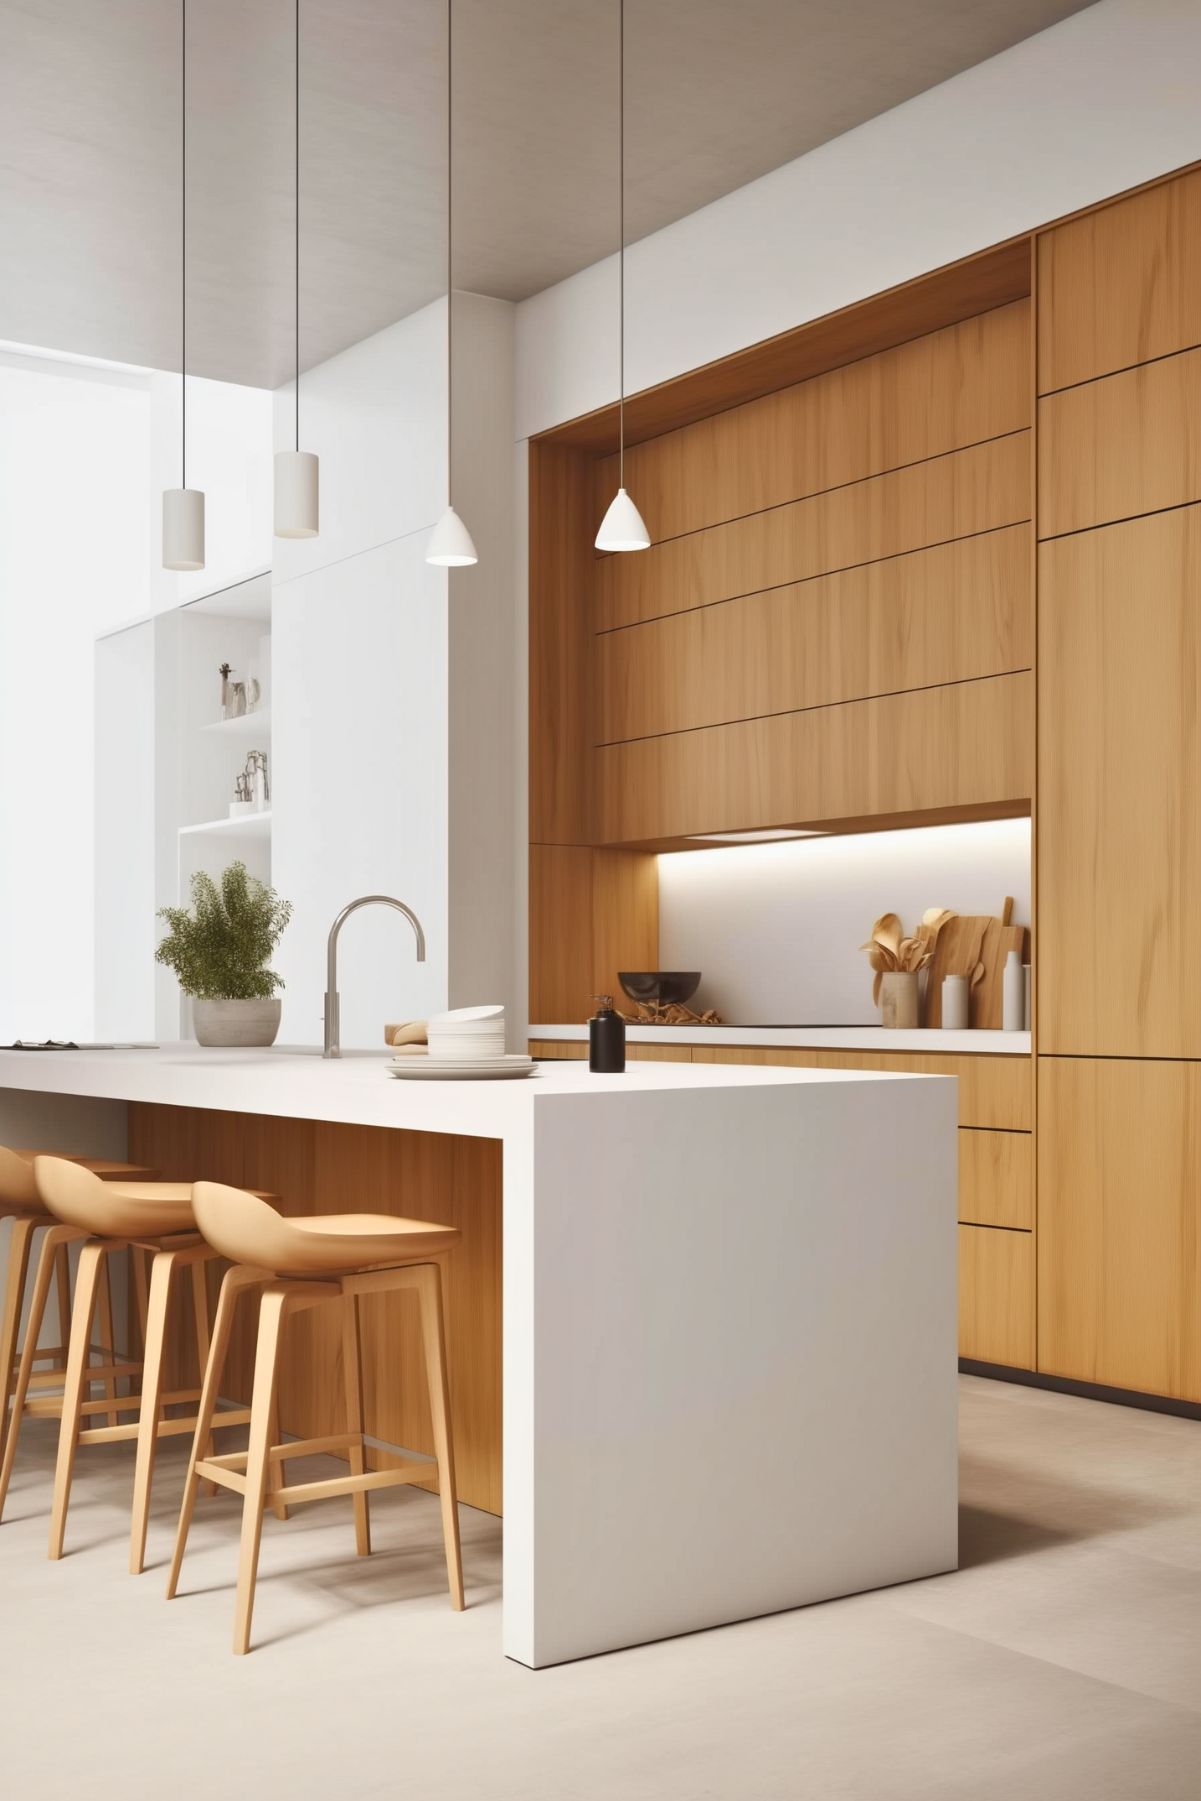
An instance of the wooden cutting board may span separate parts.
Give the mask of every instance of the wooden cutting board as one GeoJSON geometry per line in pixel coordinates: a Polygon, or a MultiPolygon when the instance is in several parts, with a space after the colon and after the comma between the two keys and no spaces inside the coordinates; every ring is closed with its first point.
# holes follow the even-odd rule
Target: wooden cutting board
{"type": "Polygon", "coordinates": [[[971,977],[978,964],[984,967],[980,980],[969,989],[969,1025],[976,1029],[1001,1029],[1003,1018],[1003,972],[1009,949],[1017,949],[1021,961],[1027,961],[1028,927],[1003,923],[1000,917],[958,915],[945,923],[937,938],[927,983],[926,1026],[940,1027],[942,979],[949,973],[971,977]]]}

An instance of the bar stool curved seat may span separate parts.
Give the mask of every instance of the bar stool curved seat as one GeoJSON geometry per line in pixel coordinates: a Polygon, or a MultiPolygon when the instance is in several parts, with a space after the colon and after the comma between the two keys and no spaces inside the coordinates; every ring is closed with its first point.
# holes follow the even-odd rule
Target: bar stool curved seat
{"type": "Polygon", "coordinates": [[[370,1553],[369,1490],[437,1477],[451,1602],[459,1610],[464,1603],[449,1404],[440,1266],[431,1259],[452,1249],[460,1237],[457,1228],[383,1214],[345,1214],[286,1218],[260,1198],[224,1185],[199,1181],[192,1192],[197,1223],[207,1242],[232,1262],[221,1289],[181,1511],[167,1598],[176,1593],[198,1486],[207,1478],[244,1496],[233,1649],[238,1654],[248,1651],[264,1509],[344,1494],[353,1496],[357,1554],[370,1553]],[[396,1467],[371,1471],[366,1468],[361,1387],[358,1298],[396,1290],[412,1290],[418,1298],[436,1463],[411,1460],[396,1467]],[[276,1444],[276,1387],[282,1325],[288,1314],[328,1303],[341,1303],[347,1433],[276,1444]],[[260,1285],[260,1313],[247,1451],[213,1458],[207,1449],[236,1300],[242,1287],[260,1285]],[[339,1453],[350,1462],[349,1476],[287,1485],[284,1461],[319,1453],[339,1453]]]}
{"type": "MultiPolygon", "coordinates": [[[[197,1356],[200,1371],[206,1366],[209,1344],[209,1307],[205,1266],[218,1255],[196,1230],[191,1183],[103,1181],[94,1171],[53,1155],[35,1156],[34,1174],[42,1206],[74,1237],[82,1238],[62,1399],[51,1405],[61,1419],[51,1512],[49,1555],[54,1560],[62,1556],[77,1448],[81,1445],[136,1440],[129,1568],[138,1574],[144,1566],[150,1499],[158,1439],[191,1432],[196,1416],[169,1417],[168,1408],[198,1401],[200,1388],[163,1392],[164,1354],[171,1309],[171,1281],[178,1267],[190,1268],[197,1356]],[[113,1365],[114,1376],[141,1375],[140,1394],[92,1400],[89,1392],[99,1373],[90,1365],[92,1320],[110,1256],[124,1250],[150,1254],[151,1270],[142,1321],[143,1361],[113,1365]],[[92,1423],[98,1413],[108,1414],[106,1424],[92,1423]],[[132,1412],[137,1417],[123,1423],[118,1416],[132,1412]]],[[[23,1358],[0,1478],[0,1507],[11,1473],[19,1422],[25,1413],[52,1410],[28,1402],[23,1358]]],[[[250,1417],[247,1409],[222,1411],[216,1423],[222,1426],[244,1423],[250,1417]]],[[[27,1339],[36,1332],[32,1316],[27,1339]]]]}
{"type": "MultiPolygon", "coordinates": [[[[81,1234],[66,1229],[44,1205],[33,1166],[37,1151],[0,1146],[0,1218],[12,1221],[0,1317],[0,1450],[8,1437],[9,1404],[20,1363],[28,1353],[30,1370],[26,1388],[42,1389],[62,1382],[71,1300],[71,1289],[67,1245],[81,1234]],[[36,1312],[36,1329],[26,1332],[25,1350],[18,1348],[34,1239],[39,1230],[45,1234],[39,1256],[31,1314],[36,1312]],[[56,1282],[61,1343],[40,1348],[38,1340],[51,1285],[56,1282]],[[33,1369],[34,1363],[50,1363],[50,1369],[33,1369]],[[43,1290],[40,1305],[35,1301],[38,1288],[43,1290]]],[[[131,1182],[157,1178],[158,1171],[120,1160],[68,1154],[65,1160],[86,1169],[104,1181],[131,1182]]],[[[100,1322],[96,1350],[109,1365],[115,1361],[110,1294],[107,1283],[100,1294],[100,1322]]],[[[109,1378],[105,1387],[115,1394],[115,1378],[109,1378]]]]}

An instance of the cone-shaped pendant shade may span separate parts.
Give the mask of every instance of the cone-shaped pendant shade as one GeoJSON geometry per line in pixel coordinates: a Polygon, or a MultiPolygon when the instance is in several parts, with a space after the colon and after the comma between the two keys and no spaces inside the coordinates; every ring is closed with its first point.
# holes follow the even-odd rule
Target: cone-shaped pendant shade
{"type": "Polygon", "coordinates": [[[623,486],[618,490],[603,519],[595,540],[596,549],[611,552],[628,552],[650,548],[651,538],[638,509],[623,486]]]}
{"type": "Polygon", "coordinates": [[[185,572],[204,570],[205,565],[205,497],[202,491],[188,489],[164,490],[162,498],[162,561],[164,569],[185,572]]]}
{"type": "Polygon", "coordinates": [[[315,453],[292,450],[276,452],[274,460],[274,535],[281,538],[303,539],[317,536],[319,531],[319,460],[315,453]]]}
{"type": "Polygon", "coordinates": [[[428,564],[441,567],[465,567],[478,563],[477,551],[469,531],[452,506],[448,506],[431,535],[425,560],[428,564]]]}

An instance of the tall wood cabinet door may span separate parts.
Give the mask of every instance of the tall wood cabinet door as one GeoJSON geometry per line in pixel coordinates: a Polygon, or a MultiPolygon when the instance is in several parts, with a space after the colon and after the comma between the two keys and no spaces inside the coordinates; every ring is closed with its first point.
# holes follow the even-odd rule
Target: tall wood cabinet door
{"type": "Polygon", "coordinates": [[[1192,507],[1097,529],[1041,546],[1039,604],[1039,1049],[1060,1054],[1201,1058],[1201,508],[1192,507]]]}
{"type": "Polygon", "coordinates": [[[1041,1057],[1039,1061],[1038,1200],[1038,1368],[1045,1373],[1201,1402],[1201,1066],[1189,1063],[1041,1057]]]}

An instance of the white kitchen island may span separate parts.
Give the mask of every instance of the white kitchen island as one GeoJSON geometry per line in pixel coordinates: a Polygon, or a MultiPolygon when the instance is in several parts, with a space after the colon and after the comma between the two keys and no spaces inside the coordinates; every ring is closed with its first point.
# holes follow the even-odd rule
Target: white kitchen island
{"type": "Polygon", "coordinates": [[[0,1052],[0,1142],[123,1152],[123,1115],[129,1102],[501,1141],[503,1148],[503,1651],[533,1668],[949,1570],[956,1566],[956,1094],[947,1077],[634,1062],[623,1076],[593,1077],[584,1065],[552,1062],[521,1082],[399,1082],[375,1055],[326,1062],[310,1051],[232,1052],[177,1045],[150,1051],[0,1052]]]}

